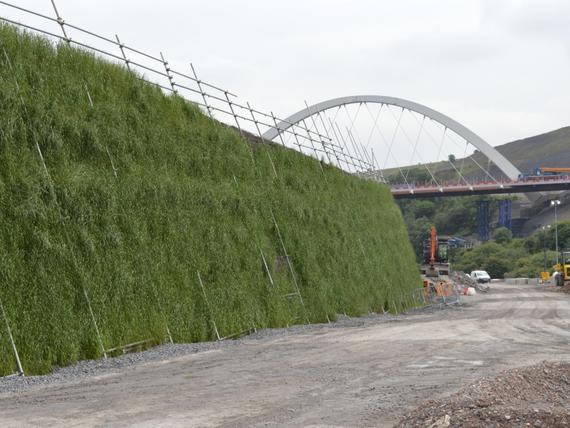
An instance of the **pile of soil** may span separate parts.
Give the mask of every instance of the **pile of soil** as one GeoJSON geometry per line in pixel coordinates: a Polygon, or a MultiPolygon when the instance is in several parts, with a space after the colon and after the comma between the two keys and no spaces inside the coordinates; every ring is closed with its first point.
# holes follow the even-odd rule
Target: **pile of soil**
{"type": "Polygon", "coordinates": [[[464,388],[457,393],[445,399],[428,401],[402,419],[397,427],[429,427],[433,428],[450,427],[570,427],[570,363],[545,362],[538,365],[505,371],[494,378],[484,378],[464,388]]]}

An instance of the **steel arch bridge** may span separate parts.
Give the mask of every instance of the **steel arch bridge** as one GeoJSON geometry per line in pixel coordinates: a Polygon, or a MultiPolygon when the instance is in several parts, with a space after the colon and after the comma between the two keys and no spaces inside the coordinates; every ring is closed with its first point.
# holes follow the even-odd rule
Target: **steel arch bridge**
{"type": "MultiPolygon", "coordinates": [[[[426,197],[472,195],[507,193],[526,193],[550,190],[559,190],[570,189],[570,177],[566,176],[555,179],[550,178],[542,180],[536,179],[532,181],[522,180],[523,174],[505,157],[476,133],[452,118],[440,112],[421,104],[401,98],[377,95],[357,95],[331,99],[306,107],[276,123],[274,127],[268,129],[261,137],[267,140],[274,141],[292,131],[295,136],[295,125],[307,129],[307,123],[311,118],[318,135],[322,135],[314,118],[319,117],[328,137],[332,142],[321,115],[334,109],[354,105],[367,105],[372,104],[395,107],[404,111],[412,112],[437,123],[444,128],[444,134],[448,129],[472,145],[488,159],[489,165],[494,164],[505,177],[498,179],[477,163],[490,180],[468,181],[455,166],[454,170],[461,176],[457,182],[443,183],[429,170],[433,182],[420,185],[408,182],[403,174],[406,183],[391,186],[395,198],[419,198],[426,197]]],[[[356,172],[361,176],[384,179],[381,168],[374,170],[368,166],[367,171],[356,172]]],[[[348,128],[346,140],[351,141],[356,153],[366,153],[365,149],[360,142],[362,151],[358,149],[358,143],[348,128]]],[[[334,131],[335,141],[341,132],[338,127],[338,133],[334,131]]],[[[326,145],[321,137],[321,143],[325,149],[326,145]]],[[[331,130],[336,131],[331,120],[331,130]]],[[[378,165],[373,161],[365,164],[378,165]]],[[[369,159],[368,154],[363,156],[369,159]]]]}

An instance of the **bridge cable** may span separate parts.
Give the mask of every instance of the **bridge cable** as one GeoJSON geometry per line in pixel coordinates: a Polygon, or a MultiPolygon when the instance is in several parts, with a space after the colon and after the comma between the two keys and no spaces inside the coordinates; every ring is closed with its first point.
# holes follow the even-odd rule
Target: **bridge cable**
{"type": "Polygon", "coordinates": [[[307,126],[305,119],[302,120],[303,126],[304,126],[310,141],[315,157],[319,164],[321,170],[324,175],[324,170],[321,162],[320,161],[319,156],[314,144],[314,141],[310,135],[310,131],[308,127],[307,126]]]}
{"type": "MultiPolygon", "coordinates": [[[[309,134],[317,134],[321,141],[323,145],[323,149],[322,151],[328,154],[327,147],[329,147],[334,153],[335,148],[340,148],[340,146],[334,143],[330,137],[325,137],[322,133],[321,135],[313,116],[311,116],[314,124],[318,132],[313,131],[313,125],[307,127],[305,120],[306,119],[302,119],[302,121],[305,125],[305,129],[307,130],[309,134]],[[328,138],[328,141],[324,141],[328,138]]],[[[318,142],[318,141],[310,137],[314,142],[318,142]]],[[[320,148],[316,150],[321,151],[320,148]]],[[[309,111],[311,110],[306,110],[309,111]]]]}
{"type": "MultiPolygon", "coordinates": [[[[309,112],[312,123],[318,135],[322,135],[315,120],[314,113],[312,113],[309,105],[306,100],[304,102],[306,106],[308,112],[309,112]]],[[[332,163],[330,155],[326,148],[323,138],[320,138],[320,142],[328,160],[328,163],[332,165],[332,163]]]]}
{"type": "MultiPolygon", "coordinates": [[[[319,152],[323,153],[322,157],[322,161],[326,163],[325,156],[327,160],[328,158],[328,163],[331,163],[328,151],[322,138],[321,137],[317,140],[311,138],[311,144],[314,148],[315,153],[319,152]],[[312,143],[317,143],[317,147],[316,145],[312,143]]],[[[318,129],[314,132],[314,118],[312,121],[313,123],[307,126],[305,118],[302,121],[307,130],[308,136],[312,133],[317,133],[317,135],[320,133],[318,129]]],[[[317,159],[321,160],[317,155],[317,159]]]]}
{"type": "MultiPolygon", "coordinates": [[[[355,165],[352,163],[347,161],[347,156],[341,144],[333,124],[335,123],[341,108],[341,106],[338,106],[338,107],[335,114],[333,120],[332,118],[332,122],[329,116],[327,118],[330,124],[328,128],[325,124],[325,133],[330,136],[331,129],[334,134],[340,151],[345,159],[344,162],[348,165],[355,165]]],[[[331,145],[333,140],[331,138],[331,145]]],[[[320,117],[320,113],[319,111],[319,115],[320,117]]],[[[321,116],[321,120],[322,122],[322,118],[321,116]]]]}
{"type": "MultiPolygon", "coordinates": [[[[358,141],[355,140],[362,152],[365,159],[369,166],[370,170],[374,170],[374,163],[367,148],[365,147],[357,133],[356,132],[356,136],[358,140],[358,141]]],[[[353,135],[352,131],[350,135],[353,135]]]]}
{"type": "MultiPolygon", "coordinates": [[[[459,179],[464,181],[467,186],[472,187],[471,182],[470,184],[466,178],[465,178],[461,172],[457,170],[456,166],[448,159],[448,161],[454,170],[458,173],[459,177],[459,179]]],[[[429,137],[436,147],[437,147],[437,142],[434,136],[426,129],[424,129],[425,134],[429,137]]],[[[441,154],[441,149],[443,145],[443,141],[446,135],[446,130],[449,128],[445,127],[444,128],[444,132],[441,145],[438,154],[437,158],[438,160],[441,154]]],[[[419,121],[415,115],[412,115],[418,124],[419,124],[419,121]]],[[[429,118],[432,120],[434,119],[429,118]]],[[[425,120],[425,115],[424,118],[425,120]]]]}
{"type": "MultiPolygon", "coordinates": [[[[465,177],[461,174],[452,161],[448,158],[448,161],[457,174],[459,174],[460,180],[463,180],[468,187],[472,190],[473,187],[472,184],[467,181],[465,177]]],[[[443,146],[447,132],[448,128],[444,126],[444,131],[443,133],[441,147],[443,146]]],[[[437,158],[439,159],[441,155],[441,151],[440,151],[437,158]]]]}
{"type": "Polygon", "coordinates": [[[367,166],[366,170],[368,170],[370,166],[366,158],[363,154],[359,147],[358,143],[354,137],[352,130],[350,130],[348,126],[346,128],[348,137],[351,141],[353,148],[353,149],[357,155],[366,166],[367,166]]]}
{"type": "Polygon", "coordinates": [[[347,135],[348,140],[350,141],[352,145],[353,153],[350,152],[350,147],[346,141],[342,132],[337,122],[335,124],[339,133],[343,141],[343,142],[347,148],[347,150],[352,157],[355,161],[356,162],[357,160],[362,171],[357,172],[366,171],[366,165],[358,155],[358,153],[357,153],[354,145],[350,139],[351,138],[347,135]]]}
{"type": "Polygon", "coordinates": [[[338,115],[341,109],[341,105],[340,107],[339,105],[334,116],[331,122],[330,118],[328,119],[330,123],[330,127],[328,129],[329,133],[330,132],[332,128],[334,131],[334,127],[333,123],[336,122],[338,115]]]}
{"type": "Polygon", "coordinates": [[[367,153],[362,146],[362,144],[358,141],[360,138],[357,133],[353,132],[356,130],[347,129],[348,136],[350,137],[355,148],[355,150],[362,161],[366,166],[365,170],[369,172],[372,168],[372,164],[370,163],[370,159],[368,159],[367,153]],[[356,135],[356,138],[353,136],[356,135]]]}
{"type": "MultiPolygon", "coordinates": [[[[391,156],[403,179],[409,190],[413,189],[412,188],[403,172],[402,168],[399,163],[395,158],[393,154],[391,156]]],[[[380,136],[382,141],[385,146],[389,147],[388,141],[384,134],[380,128],[376,120],[373,125],[376,130],[380,136]]],[[[374,117],[367,103],[364,104],[371,118],[374,119],[374,117]]],[[[375,159],[378,165],[378,169],[382,172],[381,173],[383,177],[385,168],[380,168],[379,160],[375,159]]],[[[381,110],[385,104],[381,103],[381,110]]],[[[387,104],[385,108],[388,108],[387,104]]]]}
{"type": "Polygon", "coordinates": [[[380,179],[376,178],[383,183],[387,184],[387,181],[382,170],[381,171],[380,166],[373,147],[371,147],[371,155],[373,163],[375,175],[379,177],[379,178],[380,179]]]}
{"type": "Polygon", "coordinates": [[[332,121],[329,116],[328,120],[331,124],[332,130],[334,133],[335,137],[339,143],[339,147],[341,148],[341,152],[345,157],[351,161],[350,164],[354,167],[356,172],[358,172],[358,167],[356,164],[357,158],[353,156],[348,147],[346,143],[342,137],[342,134],[340,134],[341,138],[339,138],[340,129],[336,123],[332,121]],[[339,130],[339,134],[335,128],[335,123],[339,130]]]}
{"type": "Polygon", "coordinates": [[[447,128],[448,127],[444,126],[444,129],[437,155],[436,160],[439,160],[441,156],[442,149],[445,142],[445,137],[447,132],[447,128]]]}
{"type": "MultiPolygon", "coordinates": [[[[474,155],[469,156],[469,158],[474,163],[492,180],[502,188],[503,184],[496,179],[490,172],[480,165],[474,157],[474,155]]],[[[461,145],[452,136],[448,136],[449,139],[457,145],[461,145]]],[[[470,143],[468,142],[468,144],[472,144],[470,143]]]]}
{"type": "MultiPolygon", "coordinates": [[[[451,134],[447,134],[447,138],[454,143],[457,147],[461,149],[463,147],[461,143],[459,143],[456,139],[451,136],[451,134]]],[[[482,171],[488,175],[490,175],[478,162],[474,161],[474,162],[482,171]]],[[[466,146],[464,152],[466,156],[468,145],[472,144],[467,140],[465,138],[466,146]]],[[[438,144],[437,143],[435,139],[432,135],[428,133],[428,134],[434,143],[434,144],[438,144]]],[[[496,181],[492,175],[491,177],[492,179],[496,181]]]]}
{"type": "Polygon", "coordinates": [[[367,103],[365,103],[365,107],[368,109],[369,113],[374,120],[373,125],[371,128],[365,147],[370,147],[371,152],[372,166],[374,170],[375,168],[380,175],[383,181],[385,181],[384,175],[382,170],[381,170],[376,157],[374,153],[373,147],[371,147],[371,143],[374,132],[376,127],[378,127],[379,118],[380,118],[384,104],[380,104],[380,109],[379,107],[378,113],[374,119],[371,114],[367,103]]]}
{"type": "MultiPolygon", "coordinates": [[[[473,188],[472,184],[468,182],[468,181],[463,175],[457,168],[448,156],[448,161],[452,167],[459,176],[460,180],[463,180],[468,187],[472,190],[473,188]]],[[[449,134],[447,132],[448,128],[444,126],[444,130],[442,138],[441,147],[443,146],[445,139],[449,134]]],[[[441,155],[441,150],[438,156],[438,160],[441,155]]]]}
{"type": "MultiPolygon", "coordinates": [[[[419,153],[416,153],[420,161],[420,162],[428,172],[431,177],[433,181],[440,189],[441,191],[441,187],[442,187],[429,168],[427,163],[423,161],[419,153]]],[[[403,134],[411,145],[413,145],[412,139],[411,139],[406,131],[402,127],[402,132],[403,134]]],[[[400,116],[398,120],[398,124],[400,124],[403,114],[405,109],[403,107],[400,116]]],[[[392,110],[391,110],[388,105],[388,109],[391,113],[396,121],[396,117],[392,110]]]]}
{"type": "Polygon", "coordinates": [[[462,159],[460,170],[460,174],[462,174],[463,170],[464,170],[465,162],[467,155],[467,151],[469,144],[469,143],[466,139],[465,141],[465,148],[462,159]]]}
{"type": "MultiPolygon", "coordinates": [[[[310,116],[311,117],[312,125],[308,127],[307,126],[304,118],[303,122],[310,132],[315,133],[319,136],[319,140],[312,140],[321,143],[323,149],[317,149],[317,151],[321,151],[326,154],[330,165],[334,165],[330,155],[331,151],[337,158],[338,162],[338,166],[342,168],[340,161],[337,156],[335,148],[340,147],[335,144],[328,134],[326,135],[321,134],[321,130],[319,128],[314,116],[316,113],[318,116],[318,111],[310,116]],[[315,128],[316,132],[312,129],[315,128]]],[[[310,114],[312,112],[307,104],[307,110],[310,114]]],[[[326,128],[324,132],[327,132],[326,128]]]]}
{"type": "Polygon", "coordinates": [[[358,132],[355,126],[356,121],[358,117],[363,104],[365,104],[361,102],[355,115],[351,118],[345,103],[344,105],[345,111],[351,124],[350,129],[348,132],[352,136],[354,140],[354,144],[355,144],[358,150],[357,150],[360,156],[363,157],[364,162],[368,164],[368,169],[373,169],[373,165],[367,155],[367,152],[364,147],[362,141],[358,132]],[[354,138],[355,134],[356,138],[354,138]]]}
{"type": "MultiPolygon", "coordinates": [[[[330,123],[330,127],[329,130],[332,130],[333,133],[335,138],[339,143],[339,145],[341,141],[339,137],[332,121],[329,116],[328,119],[330,123]]],[[[348,172],[352,172],[350,168],[348,167],[352,166],[356,172],[357,170],[352,163],[347,161],[347,156],[343,147],[341,145],[341,153],[344,155],[345,161],[347,165],[348,172]]]]}
{"type": "MultiPolygon", "coordinates": [[[[324,121],[323,116],[320,111],[319,112],[318,110],[317,115],[325,131],[325,133],[327,137],[330,141],[332,141],[331,137],[327,128],[324,121]]],[[[337,160],[337,163],[340,168],[342,168],[342,164],[337,152],[334,148],[334,146],[332,146],[333,153],[337,160]]],[[[344,162],[346,163],[346,159],[344,162]]]]}
{"type": "Polygon", "coordinates": [[[348,136],[355,150],[366,165],[366,171],[370,170],[371,165],[368,159],[364,153],[362,153],[361,148],[360,150],[359,145],[354,136],[352,131],[347,127],[346,126],[348,136]]]}
{"type": "Polygon", "coordinates": [[[359,172],[358,167],[363,168],[362,162],[355,156],[351,153],[348,144],[347,144],[345,139],[337,122],[333,123],[336,127],[341,140],[349,155],[354,161],[354,162],[359,161],[360,161],[360,166],[354,166],[357,168],[355,172],[359,172]]]}
{"type": "MultiPolygon", "coordinates": [[[[384,161],[384,169],[386,169],[387,162],[390,155],[392,155],[392,150],[397,134],[399,130],[404,111],[402,107],[401,112],[399,117],[397,120],[397,125],[392,136],[388,152],[384,161]]],[[[388,104],[386,108],[391,112],[391,113],[394,117],[394,119],[396,119],[393,113],[390,109],[390,107],[388,104]]]]}
{"type": "Polygon", "coordinates": [[[368,110],[370,115],[374,122],[368,137],[367,142],[367,147],[371,143],[375,127],[374,125],[378,125],[379,119],[381,115],[384,104],[381,104],[377,114],[376,117],[373,117],[367,104],[365,104],[365,105],[368,110]]]}
{"type": "Polygon", "coordinates": [[[409,163],[410,167],[406,172],[406,176],[407,178],[409,173],[412,169],[413,162],[416,152],[417,152],[417,148],[424,128],[426,116],[424,115],[422,120],[418,134],[416,140],[409,163]]]}
{"type": "Polygon", "coordinates": [[[358,116],[360,112],[363,102],[360,102],[356,113],[352,118],[350,114],[349,115],[348,109],[346,104],[343,105],[345,113],[351,123],[350,130],[351,132],[354,128],[356,119],[358,116]]]}

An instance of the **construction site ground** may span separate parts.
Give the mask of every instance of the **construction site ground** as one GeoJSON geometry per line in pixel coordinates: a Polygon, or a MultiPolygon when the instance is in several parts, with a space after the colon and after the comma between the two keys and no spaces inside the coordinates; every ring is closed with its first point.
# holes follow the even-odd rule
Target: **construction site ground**
{"type": "MultiPolygon", "coordinates": [[[[397,316],[381,315],[341,321],[337,323],[266,331],[236,341],[199,345],[174,345],[156,348],[136,355],[103,361],[87,362],[61,370],[49,376],[27,379],[13,378],[0,381],[0,420],[2,426],[83,426],[87,425],[186,426],[214,427],[219,426],[394,426],[408,413],[408,426],[428,426],[421,418],[422,404],[428,400],[450,400],[467,387],[506,370],[549,361],[570,362],[570,297],[549,287],[492,283],[490,293],[462,298],[463,305],[441,309],[433,307],[397,316]]],[[[556,366],[539,366],[547,379],[556,366]]],[[[543,379],[539,376],[514,372],[526,379],[543,379]]],[[[450,423],[436,418],[436,425],[450,423]]],[[[468,410],[474,402],[464,402],[468,410]]],[[[510,392],[502,388],[503,397],[510,392]]],[[[543,394],[538,384],[537,395],[543,394]]],[[[520,393],[513,387],[512,395],[520,393]]],[[[479,389],[485,393],[493,389],[479,389]]]]}

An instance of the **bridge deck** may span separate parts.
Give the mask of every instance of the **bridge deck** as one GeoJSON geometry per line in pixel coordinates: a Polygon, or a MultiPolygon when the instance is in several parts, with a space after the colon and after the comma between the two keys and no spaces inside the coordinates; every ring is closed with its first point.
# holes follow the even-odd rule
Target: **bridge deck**
{"type": "Polygon", "coordinates": [[[516,181],[475,183],[471,185],[461,184],[444,184],[440,186],[430,185],[417,185],[411,184],[406,186],[396,187],[392,186],[391,191],[395,199],[427,198],[461,196],[497,194],[503,194],[526,193],[551,191],[570,190],[570,175],[559,179],[550,179],[546,178],[541,180],[523,181],[516,181]]]}

